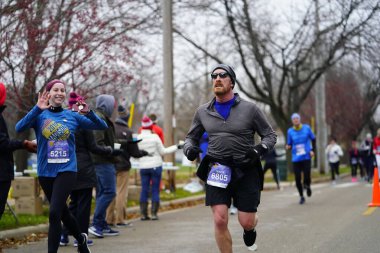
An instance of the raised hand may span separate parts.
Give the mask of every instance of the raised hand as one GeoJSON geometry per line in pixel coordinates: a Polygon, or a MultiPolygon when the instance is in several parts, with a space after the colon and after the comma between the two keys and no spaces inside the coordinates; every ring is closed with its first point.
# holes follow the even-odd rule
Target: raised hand
{"type": "Polygon", "coordinates": [[[39,91],[38,96],[37,106],[42,110],[48,109],[50,107],[49,103],[49,99],[50,97],[49,92],[45,91],[41,94],[39,91]]]}

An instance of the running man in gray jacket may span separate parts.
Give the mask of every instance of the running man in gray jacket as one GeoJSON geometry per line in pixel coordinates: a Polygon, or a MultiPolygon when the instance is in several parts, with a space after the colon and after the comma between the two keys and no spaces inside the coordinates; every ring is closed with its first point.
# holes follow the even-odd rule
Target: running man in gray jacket
{"type": "Polygon", "coordinates": [[[219,64],[213,70],[211,75],[215,97],[209,102],[199,107],[196,112],[191,126],[186,138],[184,146],[184,153],[189,160],[195,160],[201,151],[199,147],[199,141],[205,130],[209,135],[209,143],[207,154],[198,169],[197,175],[206,182],[206,205],[211,207],[214,219],[215,237],[220,253],[232,253],[232,242],[231,235],[228,229],[228,211],[232,198],[238,210],[238,219],[244,230],[243,237],[245,243],[249,250],[256,250],[256,232],[255,227],[258,220],[256,213],[260,200],[260,192],[263,186],[263,175],[259,157],[274,147],[277,137],[265,116],[255,104],[241,99],[239,95],[233,91],[236,80],[236,74],[230,66],[223,64],[219,64]],[[255,145],[254,139],[255,132],[261,137],[261,143],[255,145]]]}

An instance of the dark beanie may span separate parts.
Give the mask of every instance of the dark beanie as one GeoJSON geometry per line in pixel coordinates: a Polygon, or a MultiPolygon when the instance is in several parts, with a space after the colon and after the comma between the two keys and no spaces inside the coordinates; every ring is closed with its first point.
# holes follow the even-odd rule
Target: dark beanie
{"type": "Polygon", "coordinates": [[[224,64],[218,64],[218,65],[214,67],[211,73],[212,73],[217,69],[222,69],[226,71],[229,75],[232,81],[232,84],[235,84],[236,80],[236,75],[232,67],[228,65],[224,64]]]}

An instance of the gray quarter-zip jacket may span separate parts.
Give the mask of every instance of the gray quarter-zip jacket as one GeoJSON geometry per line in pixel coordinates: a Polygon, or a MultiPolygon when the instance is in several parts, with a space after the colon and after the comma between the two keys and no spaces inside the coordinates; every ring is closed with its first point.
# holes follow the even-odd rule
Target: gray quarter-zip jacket
{"type": "Polygon", "coordinates": [[[209,102],[199,107],[196,112],[191,127],[186,137],[183,151],[186,156],[189,149],[193,146],[199,146],[199,141],[205,130],[209,136],[209,144],[207,154],[213,157],[221,159],[225,157],[233,157],[235,161],[240,161],[244,160],[246,152],[255,145],[254,140],[254,134],[257,133],[261,138],[261,143],[266,145],[269,150],[273,148],[277,140],[277,136],[268,122],[265,116],[262,112],[254,103],[243,100],[236,92],[235,95],[235,101],[229,115],[226,121],[215,109],[214,106],[216,100],[215,98],[209,102]]]}

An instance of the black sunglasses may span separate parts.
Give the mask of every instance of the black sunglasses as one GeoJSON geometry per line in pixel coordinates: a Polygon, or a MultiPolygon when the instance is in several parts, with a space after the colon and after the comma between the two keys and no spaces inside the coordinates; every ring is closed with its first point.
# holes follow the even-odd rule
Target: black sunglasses
{"type": "Polygon", "coordinates": [[[223,79],[227,77],[228,76],[230,75],[226,72],[222,72],[220,73],[212,73],[211,76],[212,79],[216,79],[218,76],[223,79]]]}

